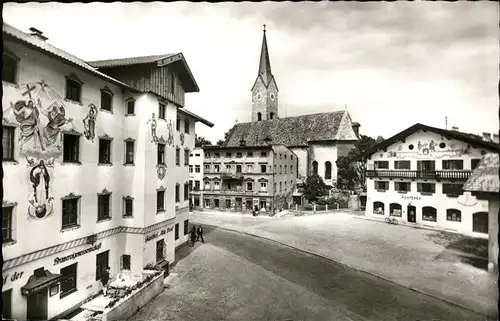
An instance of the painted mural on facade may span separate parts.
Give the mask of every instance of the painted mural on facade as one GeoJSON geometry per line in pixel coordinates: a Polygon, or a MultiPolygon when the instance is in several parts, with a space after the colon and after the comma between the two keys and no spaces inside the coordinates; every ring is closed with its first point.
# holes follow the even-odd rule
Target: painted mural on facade
{"type": "Polygon", "coordinates": [[[173,120],[169,120],[168,127],[167,125],[168,130],[168,134],[167,143],[169,146],[173,146],[174,144],[174,137],[172,121],[173,120]]]}
{"type": "Polygon", "coordinates": [[[167,166],[164,164],[157,164],[157,175],[160,180],[163,180],[166,174],[166,172],[167,166]]]}
{"type": "Polygon", "coordinates": [[[157,124],[155,113],[152,113],[152,115],[150,119],[149,119],[147,123],[149,125],[150,123],[151,137],[151,141],[152,143],[156,143],[158,139],[156,132],[157,124]]]}
{"type": "Polygon", "coordinates": [[[88,108],[89,108],[88,112],[84,119],[83,118],[84,130],[84,135],[86,139],[91,141],[94,142],[95,134],[95,128],[98,112],[97,107],[93,104],[89,104],[88,108]]]}
{"type": "Polygon", "coordinates": [[[67,117],[64,101],[57,92],[42,80],[38,82],[20,85],[15,93],[9,106],[3,110],[4,114],[2,121],[6,124],[16,125],[19,129],[18,136],[19,151],[17,157],[26,159],[27,168],[26,177],[29,182],[29,205],[27,213],[31,219],[42,219],[49,216],[53,213],[53,197],[51,191],[52,174],[56,158],[62,156],[62,129],[74,129],[73,118],[67,117]]]}
{"type": "Polygon", "coordinates": [[[180,139],[181,145],[184,145],[184,138],[185,138],[183,133],[180,133],[180,139]]]}
{"type": "MultiPolygon", "coordinates": [[[[444,141],[444,136],[439,143],[432,139],[428,140],[420,140],[415,144],[407,142],[408,143],[391,146],[395,150],[387,151],[384,155],[388,158],[396,158],[400,159],[413,158],[422,159],[435,158],[439,159],[445,157],[459,157],[471,154],[471,149],[469,145],[463,144],[457,144],[453,142],[444,141]]],[[[384,154],[380,154],[382,159],[384,154]]]]}

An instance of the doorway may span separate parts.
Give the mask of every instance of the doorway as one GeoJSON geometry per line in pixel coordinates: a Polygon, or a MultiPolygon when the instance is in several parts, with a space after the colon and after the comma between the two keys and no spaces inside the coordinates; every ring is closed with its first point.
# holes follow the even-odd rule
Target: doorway
{"type": "Polygon", "coordinates": [[[414,206],[409,205],[407,208],[408,222],[415,223],[416,223],[416,207],[414,206]]]}
{"type": "Polygon", "coordinates": [[[11,319],[11,309],[12,305],[11,300],[12,291],[11,289],[3,292],[2,293],[2,318],[9,319],[11,319]]]}
{"type": "Polygon", "coordinates": [[[27,298],[27,320],[47,320],[47,305],[48,291],[46,287],[40,291],[30,294],[27,298]]]}
{"type": "Polygon", "coordinates": [[[479,212],[473,214],[473,232],[480,233],[488,234],[488,213],[486,212],[479,212]]]}

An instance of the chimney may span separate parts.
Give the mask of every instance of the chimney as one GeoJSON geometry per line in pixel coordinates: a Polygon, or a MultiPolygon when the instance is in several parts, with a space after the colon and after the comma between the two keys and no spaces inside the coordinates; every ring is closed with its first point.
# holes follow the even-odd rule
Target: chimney
{"type": "Polygon", "coordinates": [[[353,122],[352,124],[352,128],[358,138],[360,137],[359,134],[359,130],[360,124],[357,122],[353,122]]]}
{"type": "Polygon", "coordinates": [[[455,126],[452,126],[452,129],[450,130],[455,131],[459,131],[459,128],[455,126]]]}
{"type": "Polygon", "coordinates": [[[499,139],[499,135],[497,134],[492,134],[492,140],[493,142],[498,144],[500,143],[499,139]]]}
{"type": "Polygon", "coordinates": [[[42,41],[46,41],[48,38],[44,36],[43,37],[43,32],[33,27],[32,26],[29,30],[31,31],[31,33],[30,35],[38,38],[42,40],[42,41]]]}
{"type": "Polygon", "coordinates": [[[490,133],[486,132],[483,132],[482,134],[483,136],[483,140],[485,141],[489,141],[490,143],[491,139],[490,133]]]}

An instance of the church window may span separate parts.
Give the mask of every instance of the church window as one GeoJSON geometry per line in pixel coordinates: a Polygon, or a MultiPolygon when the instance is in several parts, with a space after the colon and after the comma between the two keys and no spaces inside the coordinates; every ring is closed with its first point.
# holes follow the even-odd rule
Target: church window
{"type": "Polygon", "coordinates": [[[259,111],[257,114],[257,120],[260,121],[262,120],[262,115],[259,111]]]}
{"type": "Polygon", "coordinates": [[[270,114],[270,119],[273,119],[274,118],[274,114],[272,111],[270,114]]]}
{"type": "Polygon", "coordinates": [[[317,175],[318,173],[318,163],[317,161],[313,161],[312,164],[312,169],[313,175],[317,175]]]}
{"type": "Polygon", "coordinates": [[[326,161],[325,164],[325,179],[331,179],[331,172],[332,168],[331,163],[330,161],[326,161]]]}

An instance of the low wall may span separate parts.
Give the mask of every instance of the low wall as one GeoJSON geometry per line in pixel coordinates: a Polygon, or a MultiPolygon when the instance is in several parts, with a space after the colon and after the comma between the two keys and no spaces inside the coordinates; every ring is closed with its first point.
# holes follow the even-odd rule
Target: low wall
{"type": "Polygon", "coordinates": [[[163,274],[161,274],[155,278],[153,278],[151,283],[146,286],[136,293],[133,294],[125,300],[121,302],[106,313],[102,316],[102,321],[110,321],[125,320],[129,318],[154,298],[160,294],[164,289],[164,278],[163,274]]]}

